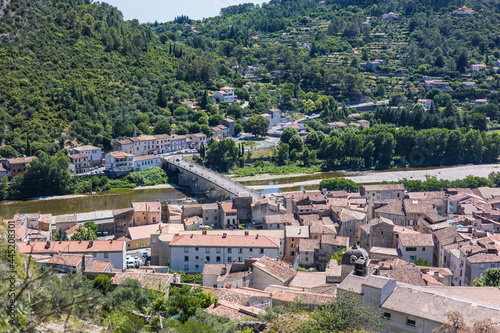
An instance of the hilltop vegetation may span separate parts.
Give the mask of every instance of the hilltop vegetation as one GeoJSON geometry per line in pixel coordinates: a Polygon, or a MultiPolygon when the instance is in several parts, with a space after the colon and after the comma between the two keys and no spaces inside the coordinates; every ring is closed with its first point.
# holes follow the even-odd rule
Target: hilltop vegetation
{"type": "Polygon", "coordinates": [[[202,132],[210,136],[212,127],[225,117],[236,119],[235,131],[253,131],[250,125],[243,126],[244,116],[258,114],[271,107],[278,107],[295,115],[318,113],[320,118],[307,122],[306,129],[312,134],[302,147],[296,139],[276,151],[272,166],[291,164],[305,168],[317,167],[320,160],[324,169],[349,168],[356,169],[398,166],[423,166],[494,162],[500,151],[500,140],[497,133],[486,133],[486,129],[498,127],[500,82],[493,68],[500,57],[500,5],[494,0],[467,2],[455,0],[431,1],[356,1],[274,0],[261,6],[246,4],[224,8],[220,16],[200,21],[181,16],[169,23],[139,24],[137,20],[125,21],[118,9],[103,3],[93,3],[88,0],[14,0],[5,4],[0,12],[0,73],[4,79],[0,83],[0,157],[47,153],[54,156],[64,148],[78,144],[92,144],[110,150],[112,138],[131,136],[135,127],[138,133],[169,133],[172,128],[179,134],[202,132]],[[208,94],[224,86],[233,86],[242,102],[213,104],[208,94]],[[372,112],[359,113],[348,106],[353,103],[389,99],[391,103],[372,112]],[[347,127],[332,132],[327,122],[342,121],[348,124],[363,119],[369,121],[370,129],[347,127]],[[435,76],[449,84],[448,90],[428,89],[423,81],[425,76],[435,76]],[[475,14],[465,17],[453,17],[450,12],[464,5],[473,8],[475,14]],[[361,63],[381,59],[386,62],[373,71],[361,63]],[[467,69],[473,63],[486,64],[486,70],[470,73],[467,69]],[[429,110],[415,104],[418,98],[432,99],[429,110]],[[396,12],[397,20],[383,20],[380,15],[396,12]],[[487,98],[489,104],[481,106],[473,104],[476,98],[487,98]],[[195,110],[180,102],[194,101],[195,110]],[[251,80],[241,75],[251,68],[251,80]]]}

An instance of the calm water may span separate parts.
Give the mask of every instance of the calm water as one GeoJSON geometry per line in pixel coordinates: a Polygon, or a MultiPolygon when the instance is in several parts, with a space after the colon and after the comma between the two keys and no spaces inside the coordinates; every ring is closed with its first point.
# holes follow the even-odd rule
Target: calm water
{"type": "Polygon", "coordinates": [[[130,190],[110,191],[93,195],[89,195],[84,197],[70,198],[59,197],[58,199],[27,201],[0,201],[0,217],[11,218],[16,212],[29,213],[35,213],[40,211],[42,213],[50,213],[53,215],[57,215],[86,212],[97,210],[118,209],[130,207],[132,201],[140,202],[141,201],[166,201],[170,202],[177,201],[181,201],[190,196],[190,193],[183,190],[173,189],[146,189],[142,190],[130,190]]]}

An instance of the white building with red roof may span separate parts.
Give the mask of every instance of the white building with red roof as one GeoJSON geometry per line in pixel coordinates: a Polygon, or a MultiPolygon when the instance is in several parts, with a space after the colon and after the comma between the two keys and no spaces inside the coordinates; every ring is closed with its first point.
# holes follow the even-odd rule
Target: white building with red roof
{"type": "Polygon", "coordinates": [[[184,271],[188,273],[199,273],[203,272],[204,264],[220,264],[238,262],[242,262],[247,258],[260,258],[264,256],[275,258],[279,257],[280,239],[276,237],[257,235],[250,235],[248,232],[243,235],[233,235],[229,234],[215,235],[202,232],[202,234],[181,235],[177,235],[173,237],[169,245],[170,251],[170,265],[172,270],[177,271],[184,271]]]}
{"type": "Polygon", "coordinates": [[[125,241],[112,240],[106,241],[95,240],[93,241],[58,241],[36,242],[17,242],[18,249],[21,253],[36,255],[54,255],[59,253],[85,255],[92,255],[95,260],[98,260],[110,262],[113,268],[121,269],[126,268],[126,256],[125,241]]]}

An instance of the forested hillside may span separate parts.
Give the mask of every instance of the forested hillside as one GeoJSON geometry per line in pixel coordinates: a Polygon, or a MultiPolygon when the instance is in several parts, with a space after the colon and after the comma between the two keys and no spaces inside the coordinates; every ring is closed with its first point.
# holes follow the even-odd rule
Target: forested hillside
{"type": "MultiPolygon", "coordinates": [[[[112,138],[132,135],[135,126],[138,133],[168,133],[173,126],[179,134],[203,132],[208,135],[222,117],[232,117],[240,131],[245,115],[259,113],[272,106],[300,116],[315,113],[322,115],[318,120],[308,122],[305,130],[322,132],[329,136],[321,147],[331,147],[335,140],[350,132],[362,137],[363,150],[346,150],[347,154],[329,155],[328,168],[347,166],[358,168],[397,165],[429,165],[495,161],[500,147],[498,133],[485,134],[485,129],[498,127],[500,82],[495,70],[500,53],[500,3],[492,0],[470,1],[415,1],[273,0],[264,5],[243,4],[222,9],[221,16],[194,21],[185,15],[167,23],[140,24],[136,21],[124,21],[120,12],[114,7],[85,0],[52,1],[46,0],[4,1],[0,15],[0,86],[0,156],[30,155],[42,151],[53,155],[59,150],[77,144],[93,144],[110,150],[112,138]],[[332,133],[326,123],[334,121],[353,122],[360,119],[370,120],[370,127],[384,126],[373,131],[386,139],[372,141],[371,135],[353,127],[332,133]],[[208,94],[226,85],[234,86],[241,103],[211,105],[208,94]],[[437,134],[408,141],[414,149],[403,150],[400,136],[407,132],[392,129],[405,126],[418,130],[444,128],[450,131],[429,131],[437,134]],[[362,101],[375,101],[388,98],[391,104],[374,112],[358,114],[347,106],[362,101]],[[450,87],[446,90],[428,89],[424,80],[429,78],[441,79],[450,87]],[[473,15],[457,16],[451,13],[464,5],[473,8],[473,15]],[[426,110],[415,102],[421,98],[433,100],[432,107],[426,110]],[[374,70],[366,67],[366,63],[380,58],[384,63],[374,70]],[[394,148],[381,158],[379,141],[394,148]],[[469,72],[470,64],[483,64],[487,70],[469,72]],[[410,155],[416,149],[430,158],[425,161],[410,155]],[[180,103],[188,100],[194,101],[196,111],[180,103]],[[474,105],[474,99],[487,99],[487,105],[474,105]],[[395,13],[395,20],[382,19],[386,13],[395,13]],[[249,68],[255,69],[251,78],[243,76],[249,68]],[[453,147],[464,147],[459,155],[452,152],[453,147]],[[424,148],[432,140],[433,149],[424,148]]],[[[318,143],[307,145],[321,157],[325,155],[318,143]]]]}
{"type": "Polygon", "coordinates": [[[77,143],[89,143],[109,149],[112,137],[131,135],[135,124],[140,132],[149,133],[160,120],[168,121],[167,127],[176,121],[180,123],[189,119],[186,110],[181,109],[175,120],[172,115],[178,102],[186,98],[194,98],[216,82],[217,77],[231,78],[232,74],[224,60],[214,53],[203,52],[178,44],[163,45],[157,42],[156,34],[146,25],[139,25],[137,21],[123,21],[122,14],[115,8],[104,3],[97,4],[82,0],[60,1],[38,0],[14,0],[5,4],[0,12],[0,112],[0,138],[6,146],[0,147],[0,155],[6,157],[18,154],[34,153],[39,150],[52,154],[65,146],[77,143]],[[27,148],[27,139],[32,144],[27,148]]]}

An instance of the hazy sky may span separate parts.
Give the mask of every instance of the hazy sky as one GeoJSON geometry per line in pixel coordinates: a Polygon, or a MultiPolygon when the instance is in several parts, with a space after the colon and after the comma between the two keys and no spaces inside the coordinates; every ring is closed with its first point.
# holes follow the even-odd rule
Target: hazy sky
{"type": "Polygon", "coordinates": [[[158,21],[159,23],[173,20],[177,16],[182,15],[186,15],[193,19],[199,19],[206,18],[218,15],[221,8],[244,3],[252,3],[261,4],[268,1],[260,0],[101,0],[101,2],[106,2],[118,8],[123,13],[125,20],[137,19],[142,23],[158,21]]]}

